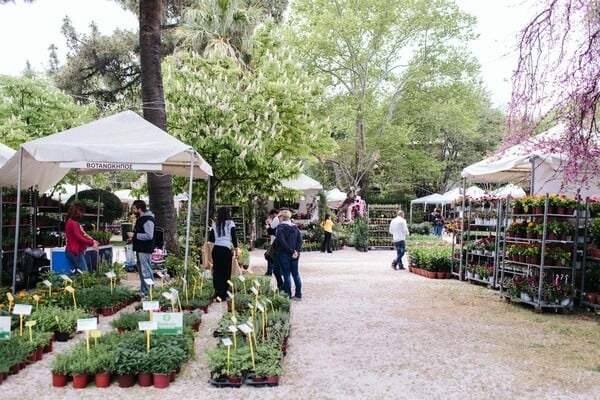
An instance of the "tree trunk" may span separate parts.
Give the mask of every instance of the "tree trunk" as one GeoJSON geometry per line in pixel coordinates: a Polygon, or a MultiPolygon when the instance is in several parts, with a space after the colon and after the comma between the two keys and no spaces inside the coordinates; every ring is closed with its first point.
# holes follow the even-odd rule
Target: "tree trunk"
{"type": "MultiPolygon", "coordinates": [[[[161,22],[162,4],[161,0],[144,0],[140,2],[139,15],[141,83],[143,110],[143,118],[167,132],[166,115],[161,70],[161,22]]],[[[172,187],[172,179],[170,175],[160,175],[149,171],[148,175],[149,207],[155,214],[155,226],[164,228],[164,235],[168,251],[178,255],[180,252],[177,237],[174,210],[172,187]]]]}

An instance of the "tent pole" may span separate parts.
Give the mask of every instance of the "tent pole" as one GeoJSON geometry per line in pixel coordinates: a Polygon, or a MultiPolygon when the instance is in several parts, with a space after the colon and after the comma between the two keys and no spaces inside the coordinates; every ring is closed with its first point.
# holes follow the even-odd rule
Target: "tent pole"
{"type": "Polygon", "coordinates": [[[183,290],[186,290],[188,276],[187,275],[188,266],[189,244],[190,236],[191,214],[193,179],[194,157],[195,151],[191,149],[190,154],[191,158],[190,163],[190,172],[188,194],[187,214],[186,229],[185,253],[184,264],[184,273],[185,279],[183,283],[183,290]]]}
{"type": "Polygon", "coordinates": [[[16,220],[15,233],[15,238],[13,258],[12,290],[12,294],[14,295],[16,291],[16,273],[18,253],[17,254],[19,242],[20,213],[22,176],[22,165],[23,153],[22,146],[20,146],[18,152],[19,150],[19,164],[18,168],[17,191],[16,220]]]}
{"type": "Polygon", "coordinates": [[[78,200],[78,182],[79,174],[78,176],[79,169],[76,169],[75,171],[76,175],[75,186],[75,200],[78,200]]]}
{"type": "Polygon", "coordinates": [[[409,212],[409,224],[413,225],[412,224],[413,208],[413,204],[411,200],[409,212]]]}
{"type": "Polygon", "coordinates": [[[530,191],[529,196],[534,195],[535,187],[535,167],[536,167],[535,163],[536,155],[535,155],[530,158],[531,168],[530,188],[530,191]]]}
{"type": "Polygon", "coordinates": [[[212,178],[208,177],[207,192],[206,211],[205,232],[205,242],[208,241],[209,222],[210,212],[209,214],[210,206],[210,197],[211,179],[212,178]]]}
{"type": "MultiPolygon", "coordinates": [[[[0,186],[0,247],[3,241],[3,233],[2,235],[3,227],[3,187],[0,186]]],[[[3,251],[1,247],[0,248],[0,286],[2,286],[2,282],[3,262],[3,251]]]]}

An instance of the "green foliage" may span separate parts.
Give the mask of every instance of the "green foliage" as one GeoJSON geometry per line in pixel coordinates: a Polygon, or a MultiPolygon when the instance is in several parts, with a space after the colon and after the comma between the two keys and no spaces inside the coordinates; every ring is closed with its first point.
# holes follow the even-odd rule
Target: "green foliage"
{"type": "MultiPolygon", "coordinates": [[[[115,220],[120,219],[123,213],[120,199],[113,193],[100,189],[88,189],[78,193],[77,197],[78,201],[83,202],[86,206],[86,213],[93,214],[97,214],[97,206],[98,200],[101,204],[101,208],[104,210],[100,216],[100,222],[111,223],[115,220]]],[[[96,216],[86,216],[81,219],[81,222],[87,224],[96,224],[96,216]]],[[[75,194],[69,198],[66,204],[67,207],[76,201],[75,194]]]]}
{"type": "Polygon", "coordinates": [[[589,230],[589,239],[592,245],[593,245],[597,248],[600,248],[600,218],[594,218],[591,223],[589,230]]]}
{"type": "Polygon", "coordinates": [[[452,250],[451,246],[445,245],[429,247],[411,247],[408,252],[412,265],[425,270],[437,272],[448,272],[451,270],[452,254],[452,250]]]}
{"type": "Polygon", "coordinates": [[[352,238],[350,244],[354,246],[358,250],[366,251],[368,248],[368,229],[367,220],[365,216],[359,216],[355,218],[350,226],[350,229],[352,233],[352,238]]]}
{"type": "Polygon", "coordinates": [[[0,142],[12,148],[17,148],[21,143],[53,134],[92,121],[96,116],[97,110],[92,106],[83,106],[78,104],[70,96],[64,94],[45,79],[38,77],[34,73],[29,72],[20,77],[0,76],[0,96],[3,100],[0,104],[0,142]]]}
{"type": "Polygon", "coordinates": [[[118,329],[118,328],[126,330],[138,330],[138,322],[143,321],[149,321],[149,316],[148,312],[144,311],[145,312],[123,312],[119,313],[117,317],[110,322],[110,324],[113,328],[118,329]]]}
{"type": "Polygon", "coordinates": [[[429,235],[431,231],[431,224],[428,222],[422,222],[424,223],[415,224],[411,224],[409,227],[410,236],[415,235],[429,235]]]}

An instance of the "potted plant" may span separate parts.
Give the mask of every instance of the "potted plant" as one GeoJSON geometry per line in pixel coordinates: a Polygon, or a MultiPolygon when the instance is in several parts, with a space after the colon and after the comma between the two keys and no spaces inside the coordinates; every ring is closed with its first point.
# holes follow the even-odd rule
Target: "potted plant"
{"type": "Polygon", "coordinates": [[[201,321],[201,315],[200,313],[196,311],[191,311],[193,312],[184,312],[183,315],[183,320],[184,326],[188,326],[192,328],[194,331],[198,332],[199,330],[200,325],[201,321]]]}
{"type": "Polygon", "coordinates": [[[158,388],[164,388],[170,385],[171,373],[175,371],[184,361],[186,357],[185,351],[173,343],[163,342],[150,349],[149,358],[150,368],[153,375],[154,386],[158,388]]]}
{"type": "Polygon", "coordinates": [[[73,388],[78,389],[87,387],[88,381],[88,376],[95,373],[93,366],[89,359],[85,348],[81,347],[76,349],[72,354],[70,360],[70,373],[73,379],[73,388]]]}
{"type": "Polygon", "coordinates": [[[283,353],[280,347],[275,343],[269,343],[257,346],[255,353],[255,365],[253,381],[260,382],[267,380],[268,383],[277,384],[282,369],[281,366],[281,360],[283,356],[283,353]]]}
{"type": "Polygon", "coordinates": [[[145,353],[146,350],[127,345],[129,344],[125,341],[117,345],[114,354],[114,372],[117,377],[118,383],[120,387],[128,387],[133,386],[137,374],[143,369],[149,369],[149,367],[144,367],[147,357],[145,353]]]}
{"type": "Polygon", "coordinates": [[[111,346],[105,343],[99,343],[93,347],[93,351],[91,352],[89,357],[90,369],[94,375],[96,387],[107,387],[110,385],[111,375],[115,367],[115,354],[113,346],[111,346]]]}
{"type": "Polygon", "coordinates": [[[71,369],[71,362],[70,355],[65,353],[60,353],[55,356],[50,365],[50,368],[52,376],[52,387],[62,387],[66,386],[71,369]]]}
{"type": "Polygon", "coordinates": [[[600,218],[594,218],[591,222],[588,232],[590,245],[589,250],[591,256],[595,258],[600,258],[600,218]]]}
{"type": "Polygon", "coordinates": [[[120,312],[117,318],[113,319],[110,323],[112,327],[116,329],[121,333],[125,331],[132,331],[138,329],[138,322],[143,321],[149,321],[149,316],[147,312],[120,312]]]}

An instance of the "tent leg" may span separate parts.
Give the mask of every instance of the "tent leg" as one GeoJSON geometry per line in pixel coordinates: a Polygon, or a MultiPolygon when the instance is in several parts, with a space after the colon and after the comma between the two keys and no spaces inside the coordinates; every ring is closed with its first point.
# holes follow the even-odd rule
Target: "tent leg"
{"type": "Polygon", "coordinates": [[[190,154],[191,158],[190,163],[190,170],[188,194],[187,218],[186,225],[186,240],[185,244],[184,273],[183,290],[186,290],[188,276],[187,275],[188,265],[189,247],[190,233],[191,217],[192,199],[193,179],[194,157],[195,152],[191,149],[190,154]]]}
{"type": "Polygon", "coordinates": [[[16,215],[15,238],[13,260],[12,288],[12,294],[14,295],[16,291],[16,272],[18,255],[20,218],[21,191],[22,189],[22,167],[23,151],[21,145],[19,148],[19,164],[18,168],[17,191],[17,200],[16,215]]]}

